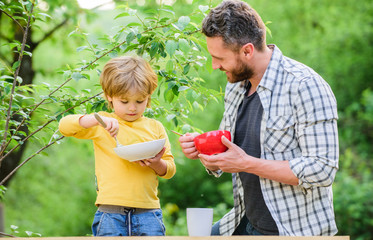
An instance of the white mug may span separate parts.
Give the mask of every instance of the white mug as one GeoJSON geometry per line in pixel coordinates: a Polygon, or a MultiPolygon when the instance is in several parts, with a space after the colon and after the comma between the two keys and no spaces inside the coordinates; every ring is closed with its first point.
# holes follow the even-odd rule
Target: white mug
{"type": "Polygon", "coordinates": [[[187,224],[188,232],[189,236],[209,236],[211,235],[211,231],[213,219],[213,209],[211,208],[187,208],[187,224]]]}

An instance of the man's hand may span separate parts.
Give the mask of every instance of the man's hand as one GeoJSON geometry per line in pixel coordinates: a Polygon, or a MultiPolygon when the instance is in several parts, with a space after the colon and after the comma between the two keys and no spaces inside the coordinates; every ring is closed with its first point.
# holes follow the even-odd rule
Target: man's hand
{"type": "Polygon", "coordinates": [[[185,156],[190,159],[198,159],[198,155],[199,153],[196,148],[193,139],[200,134],[196,133],[187,133],[179,137],[179,139],[180,145],[185,156]]]}
{"type": "MultiPolygon", "coordinates": [[[[228,147],[228,150],[222,153],[211,155],[199,154],[198,156],[205,167],[211,170],[218,168],[224,172],[233,173],[245,171],[250,163],[247,159],[248,155],[239,147],[235,144],[230,141],[224,136],[222,136],[221,140],[224,145],[228,147]]],[[[256,158],[250,157],[254,160],[256,158]]]]}

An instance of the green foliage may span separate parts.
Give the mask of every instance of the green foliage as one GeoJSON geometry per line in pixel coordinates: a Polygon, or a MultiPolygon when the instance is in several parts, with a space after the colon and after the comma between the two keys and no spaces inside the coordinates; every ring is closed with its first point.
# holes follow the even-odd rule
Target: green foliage
{"type": "MultiPolygon", "coordinates": [[[[13,52],[21,52],[23,43],[15,38],[16,30],[22,32],[17,24],[3,13],[0,19],[2,43],[0,47],[0,137],[4,137],[10,98],[14,97],[10,114],[22,116],[16,119],[10,118],[5,143],[9,143],[4,153],[17,150],[21,145],[30,142],[22,159],[35,158],[19,170],[6,191],[4,200],[7,232],[12,233],[11,225],[17,226],[18,235],[27,236],[26,231],[34,231],[45,236],[69,236],[90,234],[90,226],[95,209],[94,202],[93,164],[92,147],[85,142],[71,139],[58,140],[57,121],[63,114],[92,112],[107,108],[100,94],[101,90],[97,84],[102,64],[112,57],[125,54],[138,54],[148,59],[158,74],[159,86],[152,99],[153,108],[147,110],[146,115],[161,120],[167,128],[181,132],[214,130],[218,128],[223,109],[221,101],[226,80],[224,75],[218,71],[212,72],[211,63],[203,38],[198,31],[202,19],[210,7],[221,1],[196,1],[192,4],[179,0],[172,6],[160,6],[154,1],[146,1],[145,6],[138,6],[133,2],[120,6],[114,11],[84,11],[78,8],[75,1],[47,0],[49,10],[37,7],[31,12],[31,1],[0,1],[0,9],[16,19],[24,29],[28,21],[28,16],[35,16],[31,20],[33,39],[43,39],[45,29],[50,29],[66,18],[75,26],[60,28],[57,33],[32,52],[24,45],[23,55],[34,58],[33,66],[36,72],[34,84],[24,85],[25,79],[15,73],[22,66],[16,57],[13,61],[13,52]],[[61,144],[48,148],[35,155],[39,150],[53,142],[61,144]],[[15,128],[21,125],[27,125],[30,132],[15,128]]],[[[269,25],[268,43],[275,43],[288,56],[307,64],[321,74],[331,86],[337,98],[339,110],[340,166],[334,185],[334,204],[339,235],[348,235],[353,239],[371,239],[373,235],[372,182],[373,102],[372,69],[370,61],[373,51],[373,6],[370,0],[363,0],[358,3],[346,0],[319,1],[315,0],[306,1],[290,0],[285,2],[262,0],[249,2],[269,25]]],[[[159,194],[168,235],[186,235],[185,207],[214,207],[214,221],[218,220],[232,205],[232,189],[230,175],[225,173],[221,179],[209,177],[199,162],[184,158],[178,145],[177,136],[169,133],[178,173],[171,180],[160,180],[159,194]]],[[[4,195],[5,189],[0,189],[0,195],[4,195]]]]}
{"type": "Polygon", "coordinates": [[[7,189],[6,187],[2,185],[1,187],[0,185],[0,200],[3,200],[4,198],[5,193],[7,189]]]}
{"type": "Polygon", "coordinates": [[[373,186],[371,166],[369,168],[367,163],[360,160],[356,153],[355,153],[350,149],[348,147],[340,159],[341,165],[340,170],[334,185],[334,193],[336,197],[334,204],[337,222],[340,235],[350,235],[352,239],[361,240],[372,239],[373,235],[373,194],[372,190],[373,186]]]}

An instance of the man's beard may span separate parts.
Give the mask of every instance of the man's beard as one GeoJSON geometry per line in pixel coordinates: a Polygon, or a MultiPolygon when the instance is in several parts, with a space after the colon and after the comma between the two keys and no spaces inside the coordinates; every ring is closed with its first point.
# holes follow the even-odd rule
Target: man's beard
{"type": "Polygon", "coordinates": [[[245,63],[240,60],[238,60],[237,63],[238,66],[230,72],[231,74],[231,76],[229,77],[227,76],[228,81],[231,83],[235,83],[247,80],[251,78],[254,74],[254,73],[251,67],[247,66],[245,63]]]}

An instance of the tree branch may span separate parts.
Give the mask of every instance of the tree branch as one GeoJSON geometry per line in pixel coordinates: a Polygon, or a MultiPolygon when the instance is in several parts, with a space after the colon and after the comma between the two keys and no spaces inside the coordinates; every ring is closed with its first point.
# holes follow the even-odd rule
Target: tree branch
{"type": "Polygon", "coordinates": [[[62,136],[55,140],[56,141],[51,142],[45,146],[40,149],[28,158],[25,160],[20,164],[11,172],[0,182],[0,185],[3,185],[18,169],[24,165],[31,159],[47,148],[55,143],[60,140],[64,138],[64,136],[62,136]]]}
{"type": "MultiPolygon", "coordinates": [[[[9,105],[7,112],[7,119],[6,119],[4,135],[2,144],[1,145],[1,151],[0,156],[1,156],[5,149],[5,144],[7,137],[9,125],[9,123],[11,116],[11,111],[13,99],[14,91],[15,93],[15,88],[17,81],[18,76],[20,69],[23,57],[23,54],[27,39],[28,32],[30,27],[31,19],[34,6],[34,3],[32,3],[26,28],[26,31],[24,32],[23,39],[21,47],[21,50],[18,59],[19,65],[16,70],[14,77],[13,84],[10,96],[9,105]]],[[[1,168],[2,158],[1,157],[0,162],[0,166],[1,168]]]]}
{"type": "MultiPolygon", "coordinates": [[[[20,164],[14,169],[0,182],[0,186],[4,184],[18,169],[24,165],[31,159],[47,148],[55,143],[60,140],[64,138],[64,136],[62,136],[60,137],[54,141],[49,143],[40,149],[24,161],[20,164]]],[[[23,141],[25,141],[33,135],[38,132],[45,127],[50,123],[54,121],[55,120],[51,120],[49,121],[37,130],[25,138],[23,141]]],[[[101,94],[103,93],[101,92],[87,99],[79,104],[80,105],[101,94]]],[[[58,116],[69,111],[70,110],[76,107],[77,106],[73,106],[69,108],[57,115],[58,116]]],[[[16,146],[5,155],[0,160],[1,161],[11,152],[21,144],[19,144],[16,146]]]]}
{"type": "MultiPolygon", "coordinates": [[[[0,8],[0,12],[2,12],[10,18],[19,26],[23,33],[24,34],[25,32],[21,24],[9,14],[3,10],[1,9],[0,8]]],[[[32,13],[32,9],[34,5],[33,3],[31,10],[32,13]]],[[[29,17],[28,24],[30,19],[29,17]]]]}
{"type": "MultiPolygon", "coordinates": [[[[81,105],[86,102],[102,94],[102,92],[99,93],[81,102],[77,105],[69,108],[55,116],[53,117],[55,118],[67,112],[76,107],[81,105]]],[[[40,131],[52,122],[56,120],[54,119],[52,119],[50,120],[36,130],[24,138],[22,141],[23,142],[27,141],[28,139],[40,131]]],[[[22,144],[19,143],[10,150],[5,155],[0,158],[0,163],[4,159],[12,152],[22,144]]],[[[5,147],[2,151],[0,155],[1,157],[1,155],[9,144],[10,144],[11,138],[7,143],[5,147]]],[[[20,124],[17,129],[16,131],[18,131],[19,127],[23,124],[20,124]]],[[[23,123],[25,119],[24,117],[24,120],[21,122],[23,123]]],[[[14,132],[13,136],[15,134],[14,132]]]]}

